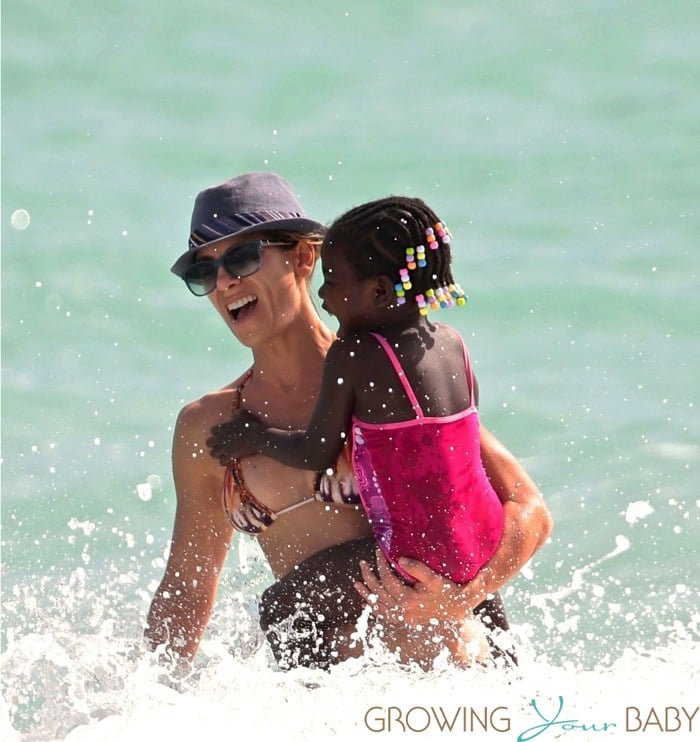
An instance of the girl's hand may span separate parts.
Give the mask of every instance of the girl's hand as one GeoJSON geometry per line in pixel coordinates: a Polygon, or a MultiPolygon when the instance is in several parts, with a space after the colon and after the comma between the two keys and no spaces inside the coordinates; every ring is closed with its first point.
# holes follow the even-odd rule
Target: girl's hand
{"type": "Polygon", "coordinates": [[[216,425],[211,429],[212,435],[206,442],[212,457],[218,460],[221,465],[225,466],[231,463],[233,459],[254,455],[257,451],[252,445],[254,432],[262,427],[260,420],[246,410],[240,409],[235,411],[232,420],[216,425]]]}

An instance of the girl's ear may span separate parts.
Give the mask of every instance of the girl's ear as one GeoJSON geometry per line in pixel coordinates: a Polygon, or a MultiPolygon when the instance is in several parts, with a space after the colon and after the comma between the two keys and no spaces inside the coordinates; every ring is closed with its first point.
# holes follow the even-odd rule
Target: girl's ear
{"type": "Polygon", "coordinates": [[[390,277],[385,275],[382,275],[376,278],[376,292],[375,292],[377,308],[382,309],[390,308],[395,302],[396,298],[394,288],[394,283],[390,277]]]}
{"type": "Polygon", "coordinates": [[[317,255],[313,245],[304,239],[300,239],[295,249],[297,258],[296,265],[296,270],[298,275],[303,278],[309,278],[313,273],[315,267],[317,255]]]}

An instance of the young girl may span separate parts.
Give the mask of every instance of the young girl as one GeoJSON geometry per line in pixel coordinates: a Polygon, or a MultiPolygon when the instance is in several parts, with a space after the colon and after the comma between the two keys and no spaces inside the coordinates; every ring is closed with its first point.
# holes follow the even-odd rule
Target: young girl
{"type": "Polygon", "coordinates": [[[410,583],[411,577],[399,567],[398,558],[407,556],[424,562],[434,570],[460,584],[469,581],[496,550],[504,527],[503,506],[487,477],[480,456],[477,387],[464,342],[455,330],[428,320],[428,310],[464,304],[466,296],[451,274],[450,233],[424,201],[415,198],[389,197],[358,206],[337,219],[329,229],[321,249],[324,282],[319,292],[325,309],[339,320],[339,331],[326,356],[320,394],[307,430],[288,431],[270,427],[244,410],[237,411],[233,421],[214,429],[211,454],[223,463],[258,452],[299,469],[322,470],[334,465],[350,433],[353,467],[361,497],[379,545],[393,567],[410,583]]]}

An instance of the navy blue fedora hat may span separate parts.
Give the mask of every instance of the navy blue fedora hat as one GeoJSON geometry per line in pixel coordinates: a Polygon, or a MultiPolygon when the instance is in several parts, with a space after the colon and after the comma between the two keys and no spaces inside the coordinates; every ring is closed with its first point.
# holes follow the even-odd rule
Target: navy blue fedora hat
{"type": "Polygon", "coordinates": [[[233,236],[252,232],[291,231],[304,234],[314,232],[323,234],[327,229],[324,225],[307,217],[289,183],[279,175],[269,172],[254,172],[241,175],[203,190],[196,196],[191,222],[188,250],[180,256],[170,269],[180,277],[194,261],[198,249],[233,236]]]}

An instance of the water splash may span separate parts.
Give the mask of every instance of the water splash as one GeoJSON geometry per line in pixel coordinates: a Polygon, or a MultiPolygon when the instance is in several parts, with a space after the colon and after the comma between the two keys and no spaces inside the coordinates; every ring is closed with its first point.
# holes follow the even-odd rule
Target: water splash
{"type": "MultiPolygon", "coordinates": [[[[2,655],[3,699],[2,740],[84,742],[213,736],[226,731],[236,735],[281,736],[287,740],[376,739],[377,727],[391,723],[398,734],[402,724],[425,739],[445,739],[439,724],[456,723],[454,731],[477,738],[517,739],[520,733],[540,722],[531,705],[534,698],[543,714],[553,715],[562,696],[566,715],[585,724],[616,723],[606,737],[613,736],[625,722],[625,709],[691,705],[700,670],[700,614],[696,592],[686,585],[671,586],[663,617],[657,614],[655,640],[647,643],[639,633],[621,633],[611,620],[616,616],[634,627],[627,615],[641,613],[642,605],[607,606],[607,616],[599,612],[596,634],[574,616],[591,609],[597,599],[600,612],[605,601],[596,598],[595,567],[625,553],[629,543],[619,536],[613,549],[595,561],[574,571],[567,585],[529,599],[529,621],[514,624],[512,634],[520,664],[514,668],[456,670],[443,661],[430,673],[402,668],[376,646],[363,659],[347,662],[328,673],[312,670],[277,671],[257,626],[254,595],[248,590],[225,590],[194,667],[185,674],[170,671],[160,656],[146,651],[140,640],[149,597],[137,572],[118,572],[110,582],[92,586],[89,572],[79,567],[66,579],[42,577],[35,586],[15,586],[5,606],[6,646],[2,655]],[[607,633],[613,634],[600,662],[590,662],[607,633]],[[544,633],[532,627],[546,625],[544,633]]],[[[247,573],[255,592],[255,552],[245,553],[247,573]]],[[[563,729],[548,729],[549,738],[558,739],[563,729]]]]}

